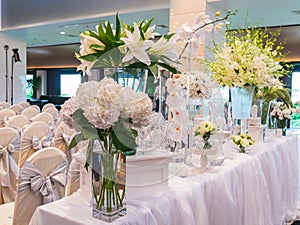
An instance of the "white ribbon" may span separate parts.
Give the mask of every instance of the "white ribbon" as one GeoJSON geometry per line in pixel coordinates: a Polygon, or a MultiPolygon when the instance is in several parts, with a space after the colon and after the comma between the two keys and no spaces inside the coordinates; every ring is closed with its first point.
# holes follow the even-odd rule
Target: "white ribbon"
{"type": "Polygon", "coordinates": [[[18,192],[23,193],[31,189],[36,195],[40,193],[43,197],[43,204],[46,204],[55,201],[59,199],[57,191],[54,184],[56,183],[63,187],[66,185],[67,169],[67,162],[64,160],[61,164],[56,167],[48,176],[44,176],[37,168],[27,161],[25,162],[21,171],[20,171],[18,187],[18,192]]]}
{"type": "Polygon", "coordinates": [[[13,174],[17,177],[19,173],[19,168],[17,164],[13,158],[12,155],[15,151],[14,145],[10,144],[6,147],[0,146],[0,186],[6,187],[10,187],[10,170],[11,170],[13,174]]]}
{"type": "Polygon", "coordinates": [[[33,136],[32,141],[32,145],[33,149],[38,150],[42,149],[42,148],[51,146],[51,138],[49,136],[45,136],[40,139],[39,139],[35,136],[33,136]]]}

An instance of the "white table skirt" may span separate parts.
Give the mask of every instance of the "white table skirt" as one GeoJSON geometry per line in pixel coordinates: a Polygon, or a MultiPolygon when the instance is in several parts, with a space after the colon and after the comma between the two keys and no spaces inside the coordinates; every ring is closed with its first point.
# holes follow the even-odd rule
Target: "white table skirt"
{"type": "MultiPolygon", "coordinates": [[[[226,158],[222,166],[210,167],[205,172],[183,178],[176,176],[172,176],[169,181],[169,188],[150,193],[148,197],[127,201],[127,215],[113,222],[112,224],[129,224],[154,225],[158,224],[173,225],[193,224],[204,225],[282,225],[289,216],[293,216],[296,207],[298,180],[298,139],[296,134],[290,134],[286,137],[278,138],[267,138],[265,142],[254,146],[249,155],[245,154],[233,153],[231,142],[225,143],[224,150],[226,158]]],[[[92,211],[90,201],[82,198],[80,190],[70,196],[50,204],[38,207],[31,220],[31,225],[49,225],[58,224],[71,225],[106,224],[105,222],[92,218],[92,211]]]]}

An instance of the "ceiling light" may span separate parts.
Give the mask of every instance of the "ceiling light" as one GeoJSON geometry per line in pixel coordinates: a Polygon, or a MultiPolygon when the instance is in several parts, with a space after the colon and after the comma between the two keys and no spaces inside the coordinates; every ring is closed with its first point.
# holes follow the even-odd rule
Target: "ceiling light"
{"type": "Polygon", "coordinates": [[[291,13],[293,14],[300,15],[300,10],[292,10],[291,13]]]}
{"type": "Polygon", "coordinates": [[[63,31],[60,32],[61,35],[65,35],[65,32],[63,31]]]}

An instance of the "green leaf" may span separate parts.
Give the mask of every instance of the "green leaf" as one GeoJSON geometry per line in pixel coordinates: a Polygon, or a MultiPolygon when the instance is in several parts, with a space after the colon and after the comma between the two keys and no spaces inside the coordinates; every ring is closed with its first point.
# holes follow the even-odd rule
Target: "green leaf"
{"type": "Polygon", "coordinates": [[[81,126],[81,130],[82,134],[85,139],[91,139],[89,140],[99,139],[98,132],[96,128],[85,118],[83,114],[83,110],[81,109],[77,109],[72,115],[73,120],[80,126],[81,126]]]}
{"type": "Polygon", "coordinates": [[[93,142],[91,139],[88,143],[86,154],[86,160],[84,168],[85,167],[88,171],[88,168],[91,164],[91,155],[93,147],[93,142]]]}
{"type": "Polygon", "coordinates": [[[113,127],[112,132],[112,141],[116,148],[124,152],[131,151],[131,150],[136,149],[137,145],[135,141],[135,137],[131,130],[127,128],[123,125],[122,121],[119,120],[113,127]]]}
{"type": "Polygon", "coordinates": [[[80,134],[75,135],[72,139],[68,148],[68,150],[70,150],[76,146],[80,141],[86,140],[82,134],[83,133],[78,133],[80,134]]]}
{"type": "Polygon", "coordinates": [[[146,32],[148,29],[150,25],[154,19],[155,18],[152,18],[146,22],[142,27],[143,32],[146,32]]]}
{"type": "Polygon", "coordinates": [[[119,41],[120,40],[121,30],[120,19],[119,21],[118,12],[116,15],[116,28],[115,37],[115,41],[119,41]]]}
{"type": "Polygon", "coordinates": [[[107,23],[105,27],[106,27],[106,32],[108,39],[113,40],[114,42],[115,39],[112,29],[111,25],[109,21],[107,21],[107,23]]]}
{"type": "Polygon", "coordinates": [[[156,64],[149,66],[150,71],[155,75],[158,75],[158,65],[156,64]]]}
{"type": "Polygon", "coordinates": [[[98,55],[96,54],[91,54],[87,55],[84,55],[80,56],[80,60],[81,59],[92,62],[96,60],[98,57],[98,55]]]}
{"type": "Polygon", "coordinates": [[[166,69],[172,73],[175,74],[180,72],[175,68],[171,66],[164,63],[157,62],[157,64],[166,69]]]}
{"type": "Polygon", "coordinates": [[[172,33],[172,34],[165,35],[164,37],[167,41],[168,40],[176,33],[172,33]]]}
{"type": "Polygon", "coordinates": [[[88,47],[98,50],[96,49],[103,48],[103,46],[96,44],[92,44],[88,47]]]}

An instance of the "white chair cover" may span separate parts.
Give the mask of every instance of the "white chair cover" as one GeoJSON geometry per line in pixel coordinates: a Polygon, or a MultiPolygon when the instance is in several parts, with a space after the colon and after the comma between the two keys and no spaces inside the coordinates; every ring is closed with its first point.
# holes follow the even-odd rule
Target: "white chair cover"
{"type": "Polygon", "coordinates": [[[0,105],[3,109],[9,108],[10,104],[8,102],[2,101],[1,100],[0,105]]]}
{"type": "Polygon", "coordinates": [[[13,145],[11,143],[15,138],[19,136],[17,131],[11,128],[5,128],[7,127],[3,128],[0,128],[0,204],[7,203],[15,201],[16,187],[16,176],[17,178],[19,172],[19,168],[13,156],[15,149],[13,145]]]}
{"type": "Polygon", "coordinates": [[[72,160],[70,164],[68,172],[68,176],[66,190],[66,196],[68,196],[77,191],[80,187],[80,175],[81,167],[82,169],[85,165],[86,159],[86,152],[88,144],[88,141],[82,141],[78,143],[77,148],[78,146],[78,151],[72,155],[72,160]]]}
{"type": "Polygon", "coordinates": [[[31,106],[27,108],[22,111],[21,115],[25,116],[30,120],[36,116],[40,112],[39,109],[35,108],[37,107],[31,106]]]}
{"type": "Polygon", "coordinates": [[[28,124],[29,126],[30,120],[26,117],[21,115],[17,115],[12,117],[6,122],[5,126],[8,127],[12,128],[16,130],[21,134],[21,132],[28,124]]]}
{"type": "Polygon", "coordinates": [[[64,197],[67,171],[67,161],[64,153],[57,149],[52,147],[48,147],[37,152],[30,156],[20,171],[18,179],[18,184],[17,195],[14,208],[13,219],[13,225],[28,225],[33,214],[36,208],[41,205],[64,197]]]}
{"type": "Polygon", "coordinates": [[[5,127],[5,122],[11,117],[15,116],[16,114],[15,112],[10,109],[2,109],[0,112],[0,127],[5,127]]]}
{"type": "MultiPolygon", "coordinates": [[[[71,160],[70,155],[71,157],[71,151],[68,151],[68,148],[70,143],[74,136],[75,136],[76,132],[74,129],[72,129],[67,125],[63,122],[61,122],[57,127],[54,134],[53,142],[52,146],[53,146],[59,149],[68,155],[68,159],[69,163],[71,160]]],[[[74,153],[77,151],[77,147],[75,151],[73,149],[72,153],[74,153]]]]}
{"type": "Polygon", "coordinates": [[[52,108],[50,107],[55,108],[57,107],[52,103],[48,103],[46,104],[42,107],[42,111],[44,111],[48,108],[52,108]]]}
{"type": "Polygon", "coordinates": [[[32,117],[32,122],[37,122],[39,121],[44,122],[50,126],[51,127],[55,126],[54,125],[54,121],[53,117],[50,113],[46,112],[42,112],[38,114],[33,118],[32,117]]]}
{"type": "Polygon", "coordinates": [[[54,107],[50,107],[46,108],[43,112],[47,112],[51,114],[54,120],[54,123],[57,124],[59,119],[59,111],[54,107]]]}
{"type": "Polygon", "coordinates": [[[46,123],[42,122],[33,122],[25,129],[22,135],[21,139],[18,164],[20,169],[28,157],[32,155],[35,151],[42,149],[40,148],[48,147],[50,146],[52,141],[53,135],[50,128],[46,123]]]}
{"type": "Polygon", "coordinates": [[[19,103],[19,104],[22,108],[23,110],[31,106],[30,105],[29,103],[24,101],[24,102],[19,103]]]}
{"type": "Polygon", "coordinates": [[[20,105],[13,105],[8,108],[10,109],[16,113],[16,115],[19,115],[23,109],[20,105]]]}

